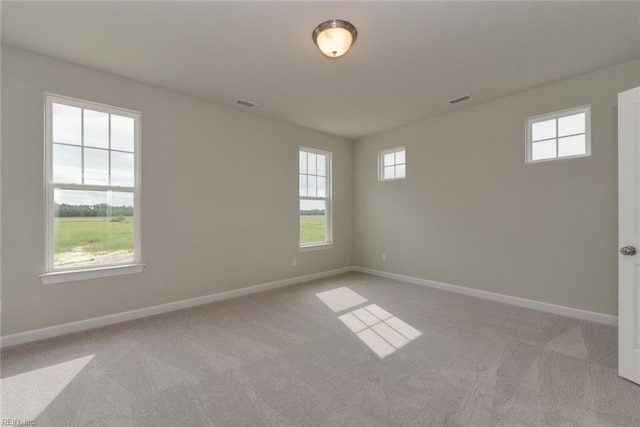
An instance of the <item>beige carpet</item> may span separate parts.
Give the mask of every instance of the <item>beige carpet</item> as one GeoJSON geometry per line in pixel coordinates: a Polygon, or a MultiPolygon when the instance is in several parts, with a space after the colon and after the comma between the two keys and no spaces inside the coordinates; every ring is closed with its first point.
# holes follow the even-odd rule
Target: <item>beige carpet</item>
{"type": "Polygon", "coordinates": [[[35,422],[35,426],[197,426],[204,425],[375,426],[406,425],[460,426],[640,426],[640,387],[616,376],[616,328],[355,273],[340,276],[7,349],[1,352],[2,417],[35,422]]]}

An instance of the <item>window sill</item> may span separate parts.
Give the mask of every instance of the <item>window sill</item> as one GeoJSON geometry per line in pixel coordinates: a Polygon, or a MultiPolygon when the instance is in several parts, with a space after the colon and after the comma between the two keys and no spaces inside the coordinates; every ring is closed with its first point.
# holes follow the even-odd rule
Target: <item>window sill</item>
{"type": "Polygon", "coordinates": [[[380,178],[379,181],[380,182],[397,181],[406,179],[406,175],[405,177],[387,178],[380,178]]]}
{"type": "Polygon", "coordinates": [[[139,273],[144,269],[145,264],[126,264],[122,265],[117,265],[94,268],[60,271],[46,273],[39,276],[44,285],[77,281],[123,275],[139,273]]]}
{"type": "Polygon", "coordinates": [[[529,164],[533,164],[546,162],[553,161],[558,161],[570,159],[582,158],[586,157],[590,157],[591,156],[590,152],[585,154],[581,154],[569,156],[562,156],[549,158],[534,160],[527,160],[526,163],[529,164]]]}
{"type": "Polygon", "coordinates": [[[321,250],[331,249],[335,246],[334,243],[319,243],[321,244],[316,244],[301,246],[299,248],[299,252],[305,252],[321,250]]]}

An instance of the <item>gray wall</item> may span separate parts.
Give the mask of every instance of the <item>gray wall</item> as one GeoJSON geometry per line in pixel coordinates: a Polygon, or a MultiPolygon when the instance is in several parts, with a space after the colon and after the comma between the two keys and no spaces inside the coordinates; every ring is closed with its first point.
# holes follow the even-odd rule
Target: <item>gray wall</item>
{"type": "Polygon", "coordinates": [[[247,112],[221,106],[158,88],[8,47],[2,47],[2,332],[6,335],[353,265],[610,314],[617,314],[617,204],[616,93],[640,85],[640,61],[623,64],[396,129],[352,143],[348,141],[264,119],[247,112]],[[143,257],[148,267],[140,274],[44,286],[37,277],[44,269],[43,97],[44,91],[142,111],[143,157],[142,169],[143,257]],[[302,145],[334,152],[334,231],[335,249],[301,253],[297,250],[297,149],[302,145]],[[584,104],[592,105],[592,157],[528,165],[524,163],[524,118],[584,104]],[[377,150],[403,145],[408,149],[408,179],[382,183],[377,182],[377,150]],[[298,268],[291,267],[292,258],[298,258],[298,268]]]}
{"type": "Polygon", "coordinates": [[[613,315],[617,315],[617,93],[640,84],[640,60],[576,77],[403,127],[357,141],[354,147],[354,263],[359,266],[613,315]],[[527,117],[577,106],[592,104],[592,157],[525,165],[525,121],[527,117]],[[377,150],[404,145],[407,150],[407,180],[377,182],[377,150]],[[387,259],[383,263],[381,253],[386,253],[387,259]]]}
{"type": "Polygon", "coordinates": [[[12,48],[2,46],[2,334],[10,334],[244,287],[352,265],[352,142],[261,118],[249,112],[220,106],[158,88],[12,48]],[[44,91],[142,111],[142,218],[143,260],[147,265],[142,274],[43,286],[38,277],[44,270],[43,95],[44,91]],[[332,151],[334,163],[334,250],[298,253],[298,149],[300,145],[332,151]],[[298,258],[298,267],[292,268],[292,258],[298,258]]]}

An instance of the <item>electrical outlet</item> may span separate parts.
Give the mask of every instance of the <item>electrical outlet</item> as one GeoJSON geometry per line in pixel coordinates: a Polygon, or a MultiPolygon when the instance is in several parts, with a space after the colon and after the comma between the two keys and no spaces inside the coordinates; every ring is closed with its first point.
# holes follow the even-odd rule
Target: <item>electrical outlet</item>
{"type": "Polygon", "coordinates": [[[297,265],[297,259],[293,259],[292,262],[292,267],[296,267],[297,265]]]}
{"type": "Polygon", "coordinates": [[[381,257],[382,261],[386,261],[386,253],[382,253],[381,257]]]}

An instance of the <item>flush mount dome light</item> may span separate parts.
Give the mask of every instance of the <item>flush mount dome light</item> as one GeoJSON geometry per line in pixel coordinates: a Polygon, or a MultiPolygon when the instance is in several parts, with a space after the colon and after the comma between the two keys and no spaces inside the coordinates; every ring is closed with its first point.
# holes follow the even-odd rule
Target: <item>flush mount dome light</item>
{"type": "Polygon", "coordinates": [[[313,41],[324,55],[330,58],[337,58],[344,55],[355,41],[357,36],[357,29],[350,23],[343,20],[329,20],[318,25],[313,32],[313,41]]]}

